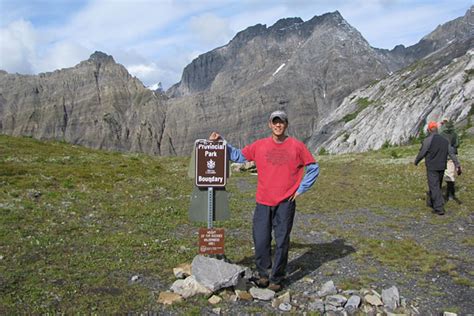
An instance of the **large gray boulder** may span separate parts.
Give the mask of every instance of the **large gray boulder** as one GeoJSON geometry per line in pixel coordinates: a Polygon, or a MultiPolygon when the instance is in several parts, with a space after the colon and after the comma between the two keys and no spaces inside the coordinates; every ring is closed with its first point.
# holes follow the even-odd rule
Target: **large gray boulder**
{"type": "Polygon", "coordinates": [[[222,288],[225,288],[237,285],[238,282],[245,269],[241,266],[225,262],[224,260],[220,260],[199,255],[192,260],[192,274],[198,283],[204,286],[214,292],[222,288]]]}
{"type": "Polygon", "coordinates": [[[385,306],[391,309],[391,310],[395,310],[399,305],[400,307],[400,297],[398,289],[396,286],[392,286],[391,288],[385,289],[382,290],[382,300],[385,306]]]}

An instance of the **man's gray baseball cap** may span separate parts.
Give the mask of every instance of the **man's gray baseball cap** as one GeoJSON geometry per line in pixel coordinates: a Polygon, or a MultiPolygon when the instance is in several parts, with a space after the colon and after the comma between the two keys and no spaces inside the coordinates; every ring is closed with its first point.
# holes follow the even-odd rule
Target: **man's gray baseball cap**
{"type": "Polygon", "coordinates": [[[288,122],[288,117],[287,115],[284,111],[278,110],[271,113],[270,118],[269,120],[272,121],[276,118],[280,118],[281,120],[286,122],[287,124],[288,122]]]}

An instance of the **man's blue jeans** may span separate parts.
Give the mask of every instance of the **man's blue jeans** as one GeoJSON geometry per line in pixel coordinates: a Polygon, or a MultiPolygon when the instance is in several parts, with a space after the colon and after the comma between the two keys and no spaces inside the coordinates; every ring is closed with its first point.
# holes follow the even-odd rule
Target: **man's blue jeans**
{"type": "Polygon", "coordinates": [[[254,213],[253,222],[253,237],[255,249],[255,257],[256,267],[260,277],[269,277],[270,282],[279,284],[284,279],[287,265],[290,240],[290,234],[292,229],[296,206],[295,201],[291,202],[286,200],[275,206],[268,206],[257,203],[254,213]],[[272,266],[271,240],[272,240],[272,230],[273,228],[276,247],[274,261],[272,266]],[[267,271],[272,268],[271,276],[267,271]]]}

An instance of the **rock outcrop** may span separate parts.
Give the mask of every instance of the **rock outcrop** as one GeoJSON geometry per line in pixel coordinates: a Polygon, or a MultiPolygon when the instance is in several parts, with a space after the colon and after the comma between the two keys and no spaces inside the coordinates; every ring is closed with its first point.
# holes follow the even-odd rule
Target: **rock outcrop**
{"type": "Polygon", "coordinates": [[[290,117],[290,134],[304,140],[309,139],[314,129],[322,118],[332,112],[350,92],[375,80],[385,78],[388,74],[389,70],[359,32],[349,25],[338,12],[315,17],[305,23],[300,19],[285,19],[268,28],[262,25],[253,26],[237,34],[233,40],[227,45],[200,56],[184,70],[181,82],[168,91],[170,96],[166,125],[164,134],[173,140],[173,146],[164,144],[162,151],[168,154],[188,154],[195,139],[207,137],[212,130],[218,130],[229,141],[237,145],[243,145],[268,134],[266,126],[269,113],[276,109],[285,109],[290,117]]]}
{"type": "Polygon", "coordinates": [[[336,110],[322,120],[320,125],[308,143],[311,148],[323,148],[331,153],[360,152],[372,149],[378,149],[385,145],[394,145],[407,144],[425,128],[428,120],[440,121],[442,117],[446,117],[455,122],[467,121],[472,113],[474,102],[474,38],[464,41],[454,43],[405,69],[398,72],[389,77],[374,84],[356,91],[346,98],[336,110]]]}
{"type": "Polygon", "coordinates": [[[161,154],[160,150],[166,110],[164,98],[145,88],[137,78],[132,77],[122,65],[115,63],[112,57],[97,51],[87,60],[82,62],[73,68],[57,70],[53,72],[36,75],[24,75],[0,73],[0,132],[4,134],[31,136],[38,139],[50,139],[61,140],[94,148],[127,151],[145,152],[151,154],[161,154]]]}

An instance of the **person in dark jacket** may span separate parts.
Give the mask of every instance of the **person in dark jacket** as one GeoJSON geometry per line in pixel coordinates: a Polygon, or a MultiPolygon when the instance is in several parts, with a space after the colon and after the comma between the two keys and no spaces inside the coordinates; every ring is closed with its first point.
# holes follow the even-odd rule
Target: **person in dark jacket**
{"type": "MultiPolygon", "coordinates": [[[[444,174],[444,178],[446,182],[447,186],[447,190],[446,199],[449,200],[455,200],[459,203],[462,203],[455,197],[455,177],[457,173],[454,163],[450,158],[447,162],[447,167],[444,174]]],[[[454,125],[450,120],[444,119],[440,135],[447,139],[452,147],[455,154],[457,155],[458,153],[459,142],[459,138],[455,130],[454,125]]]]}
{"type": "Polygon", "coordinates": [[[433,208],[433,212],[439,215],[444,215],[444,199],[442,195],[441,188],[443,177],[447,164],[448,156],[452,159],[459,174],[461,167],[452,147],[446,139],[438,134],[438,123],[431,121],[428,125],[428,135],[423,142],[419,152],[413,164],[417,165],[424,158],[427,172],[427,179],[429,190],[429,194],[428,205],[433,208]]]}

